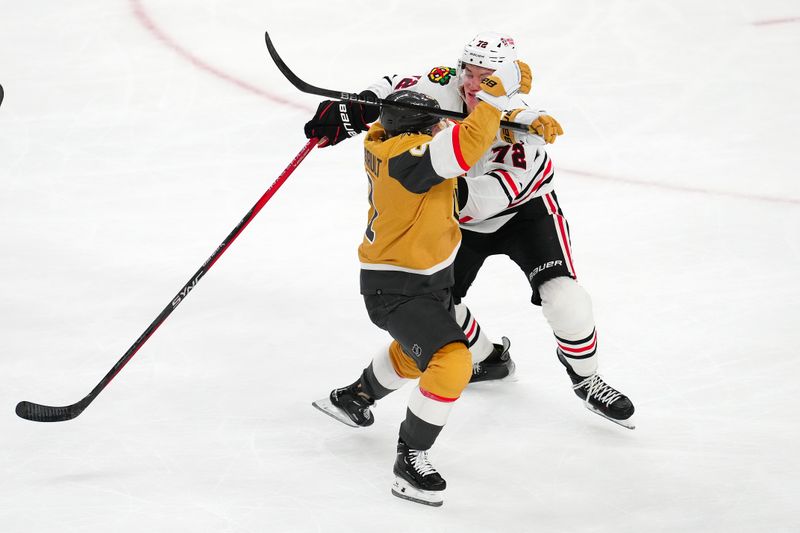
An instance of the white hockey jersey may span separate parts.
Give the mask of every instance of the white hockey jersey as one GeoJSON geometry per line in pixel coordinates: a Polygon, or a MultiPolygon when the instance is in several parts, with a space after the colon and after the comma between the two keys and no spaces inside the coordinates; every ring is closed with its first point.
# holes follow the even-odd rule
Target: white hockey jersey
{"type": "MultiPolygon", "coordinates": [[[[552,163],[543,146],[527,144],[509,144],[498,138],[495,143],[468,172],[464,181],[468,189],[467,199],[459,214],[459,223],[463,229],[484,233],[491,233],[498,230],[532,199],[552,192],[554,172],[552,163]]],[[[466,106],[459,92],[455,68],[440,66],[432,69],[424,76],[387,76],[368,88],[380,98],[385,98],[392,92],[403,89],[419,91],[437,100],[443,109],[466,113],[466,106]]],[[[512,98],[511,109],[529,106],[520,96],[512,98]]]]}

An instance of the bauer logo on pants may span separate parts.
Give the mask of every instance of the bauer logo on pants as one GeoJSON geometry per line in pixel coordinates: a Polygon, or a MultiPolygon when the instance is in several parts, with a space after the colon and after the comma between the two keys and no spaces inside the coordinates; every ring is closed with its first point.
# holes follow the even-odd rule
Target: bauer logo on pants
{"type": "Polygon", "coordinates": [[[536,275],[540,272],[544,270],[556,266],[560,266],[564,263],[560,260],[554,260],[541,265],[532,270],[528,277],[531,282],[536,275]]]}

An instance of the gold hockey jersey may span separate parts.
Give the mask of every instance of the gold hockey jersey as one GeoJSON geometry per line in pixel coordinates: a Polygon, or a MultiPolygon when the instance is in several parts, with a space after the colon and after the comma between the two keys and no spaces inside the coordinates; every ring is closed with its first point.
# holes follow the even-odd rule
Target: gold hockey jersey
{"type": "Polygon", "coordinates": [[[364,145],[365,167],[369,181],[369,206],[367,226],[359,252],[362,294],[384,293],[414,295],[452,286],[454,280],[452,267],[461,239],[457,218],[455,192],[457,180],[452,179],[465,173],[486,151],[494,139],[499,126],[500,112],[488,104],[481,102],[463,123],[449,125],[434,137],[423,134],[404,134],[388,138],[380,123],[374,124],[367,134],[364,145]]]}

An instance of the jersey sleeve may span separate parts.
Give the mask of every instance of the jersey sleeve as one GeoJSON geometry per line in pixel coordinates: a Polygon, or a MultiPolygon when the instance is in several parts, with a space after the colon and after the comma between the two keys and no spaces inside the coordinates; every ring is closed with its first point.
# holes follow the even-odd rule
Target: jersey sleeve
{"type": "Polygon", "coordinates": [[[552,189],[550,185],[554,175],[552,162],[545,151],[529,145],[511,145],[499,143],[487,157],[498,160],[485,165],[484,174],[464,178],[459,180],[460,213],[459,218],[461,223],[486,219],[523,204],[531,199],[542,195],[552,189]],[[515,160],[514,150],[518,150],[515,160]]]}
{"type": "Polygon", "coordinates": [[[465,173],[478,161],[494,140],[500,119],[501,112],[489,104],[481,102],[462,123],[451,123],[432,138],[426,135],[420,135],[408,138],[397,153],[391,156],[388,162],[389,175],[401,183],[407,190],[417,193],[425,192],[435,185],[447,179],[455,178],[465,173]],[[405,145],[415,141],[419,144],[405,145]]]}
{"type": "Polygon", "coordinates": [[[466,172],[478,161],[494,140],[500,122],[500,111],[488,104],[481,102],[462,123],[452,123],[431,141],[430,146],[432,165],[436,173],[444,178],[456,177],[466,172]]]}
{"type": "Polygon", "coordinates": [[[380,99],[384,99],[395,90],[394,87],[397,75],[388,76],[388,75],[381,78],[366,88],[366,90],[371,92],[376,95],[380,99]]]}
{"type": "Polygon", "coordinates": [[[366,88],[366,90],[370,91],[380,99],[384,99],[394,92],[400,90],[405,89],[420,90],[418,83],[421,77],[420,75],[400,75],[395,74],[384,76],[366,88]]]}

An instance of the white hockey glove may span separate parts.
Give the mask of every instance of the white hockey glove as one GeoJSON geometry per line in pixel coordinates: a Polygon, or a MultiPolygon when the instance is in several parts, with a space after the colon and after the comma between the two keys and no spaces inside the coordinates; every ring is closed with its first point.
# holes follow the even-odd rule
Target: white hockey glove
{"type": "Polygon", "coordinates": [[[530,67],[522,61],[509,62],[497,69],[494,73],[483,80],[480,85],[482,90],[475,94],[477,98],[503,111],[507,108],[511,97],[519,92],[526,93],[530,91],[532,80],[532,75],[530,67]]]}
{"type": "Polygon", "coordinates": [[[524,108],[503,112],[502,120],[514,122],[528,125],[528,133],[521,132],[501,126],[498,132],[498,140],[511,144],[518,143],[540,145],[547,143],[548,144],[555,142],[556,138],[564,133],[563,129],[556,119],[548,115],[543,111],[535,111],[524,108]]]}

